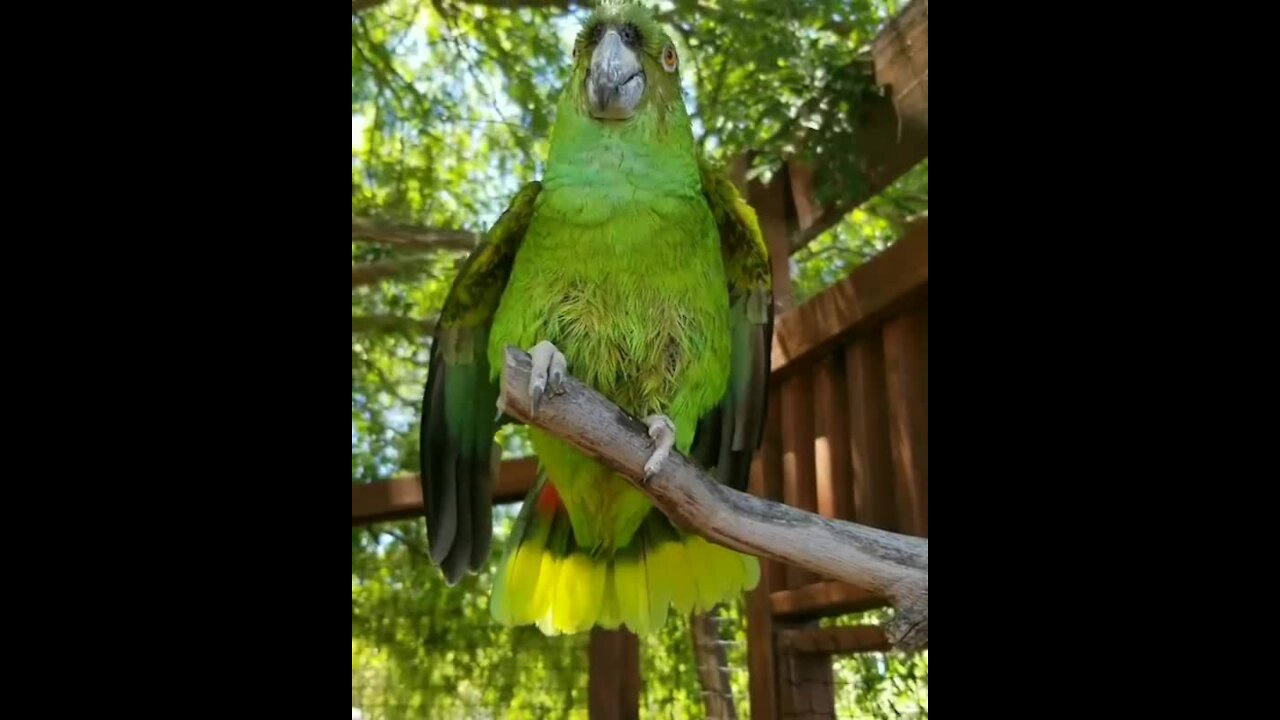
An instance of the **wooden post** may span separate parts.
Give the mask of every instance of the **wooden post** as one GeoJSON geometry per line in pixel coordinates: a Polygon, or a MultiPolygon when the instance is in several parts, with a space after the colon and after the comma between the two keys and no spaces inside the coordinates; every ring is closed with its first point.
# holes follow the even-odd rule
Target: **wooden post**
{"type": "Polygon", "coordinates": [[[589,650],[589,716],[591,720],[639,720],[639,695],[640,683],[638,638],[632,633],[622,629],[610,631],[596,627],[591,632],[589,650]]]}
{"type": "Polygon", "coordinates": [[[771,257],[774,302],[776,314],[780,314],[794,306],[790,271],[790,249],[789,242],[795,223],[789,179],[784,166],[781,172],[775,174],[767,186],[756,180],[748,182],[747,201],[754,208],[771,257]]]}

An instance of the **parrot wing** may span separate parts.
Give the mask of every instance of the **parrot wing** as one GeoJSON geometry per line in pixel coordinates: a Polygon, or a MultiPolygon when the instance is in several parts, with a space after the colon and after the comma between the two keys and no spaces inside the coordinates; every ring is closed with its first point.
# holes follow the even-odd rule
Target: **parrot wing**
{"type": "Polygon", "coordinates": [[[431,346],[429,372],[425,386],[419,443],[423,497],[431,561],[443,570],[448,585],[454,585],[466,571],[477,571],[487,563],[492,536],[491,491],[501,453],[496,443],[498,382],[492,378],[486,351],[492,321],[506,287],[517,250],[525,234],[542,184],[533,181],[522,187],[480,245],[470,255],[456,277],[443,306],[431,346]]]}
{"type": "Polygon", "coordinates": [[[767,389],[770,367],[774,313],[771,267],[768,249],[754,211],[742,198],[726,175],[703,158],[699,162],[703,194],[718,227],[730,301],[731,331],[731,369],[726,393],[717,406],[700,420],[690,454],[706,468],[714,467],[720,481],[738,490],[746,490],[752,458],[761,441],[767,410],[767,389]]]}

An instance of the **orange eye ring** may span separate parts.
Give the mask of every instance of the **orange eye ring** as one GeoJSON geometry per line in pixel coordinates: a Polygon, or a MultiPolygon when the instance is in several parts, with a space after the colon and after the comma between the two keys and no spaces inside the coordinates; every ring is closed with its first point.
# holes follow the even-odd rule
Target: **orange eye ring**
{"type": "Polygon", "coordinates": [[[678,56],[673,46],[668,45],[662,50],[661,61],[663,68],[666,72],[671,73],[675,71],[678,65],[678,56]]]}

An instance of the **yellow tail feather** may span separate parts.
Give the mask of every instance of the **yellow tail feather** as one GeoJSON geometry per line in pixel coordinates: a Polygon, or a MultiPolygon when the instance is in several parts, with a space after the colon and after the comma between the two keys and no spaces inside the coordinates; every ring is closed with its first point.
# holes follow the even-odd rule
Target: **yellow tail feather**
{"type": "Polygon", "coordinates": [[[535,624],[547,635],[572,634],[586,631],[595,626],[612,629],[623,626],[641,636],[661,629],[671,613],[703,612],[756,587],[760,576],[758,559],[708,542],[699,536],[679,534],[662,515],[654,512],[633,538],[630,546],[612,554],[591,555],[574,545],[566,514],[531,519],[530,526],[521,527],[496,574],[490,608],[496,620],[508,625],[535,624]]]}

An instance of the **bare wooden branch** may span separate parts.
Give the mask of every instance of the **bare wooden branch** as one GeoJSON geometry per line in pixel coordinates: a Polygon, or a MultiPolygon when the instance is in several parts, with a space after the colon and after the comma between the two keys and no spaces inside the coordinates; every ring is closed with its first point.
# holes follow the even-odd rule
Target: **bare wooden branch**
{"type": "Polygon", "coordinates": [[[549,432],[622,474],[676,523],[720,545],[809,569],[826,577],[842,580],[887,597],[897,612],[886,633],[896,649],[908,651],[928,648],[928,540],[837,520],[739,492],[717,482],[680,453],[671,453],[658,474],[645,483],[643,470],[652,450],[645,426],[591,388],[573,378],[566,378],[562,392],[542,398],[537,416],[532,416],[528,388],[532,360],[526,352],[509,347],[506,351],[500,392],[505,413],[513,418],[549,432]]]}
{"type": "Polygon", "coordinates": [[[418,250],[471,250],[480,242],[481,234],[463,230],[425,227],[410,225],[390,223],[352,216],[352,239],[418,250]]]}

